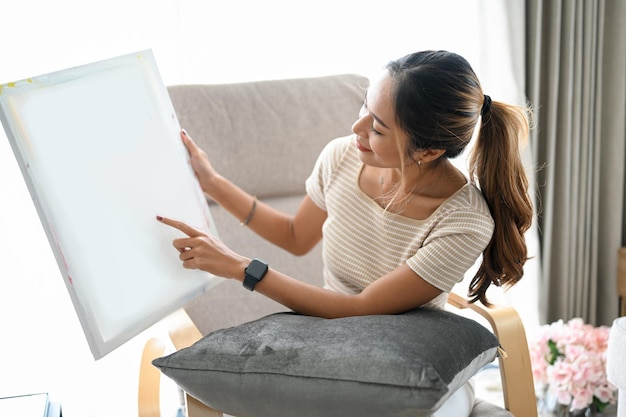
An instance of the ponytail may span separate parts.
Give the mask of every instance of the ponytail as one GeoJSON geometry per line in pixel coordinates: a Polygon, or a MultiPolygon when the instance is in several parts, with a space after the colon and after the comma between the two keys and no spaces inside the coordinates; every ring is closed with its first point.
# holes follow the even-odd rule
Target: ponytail
{"type": "Polygon", "coordinates": [[[523,275],[523,266],[528,258],[524,234],[532,224],[533,210],[528,191],[528,181],[523,168],[519,148],[526,139],[529,131],[529,121],[526,113],[522,108],[495,101],[484,95],[478,79],[468,62],[459,55],[445,51],[421,51],[388,63],[387,68],[395,82],[394,99],[397,123],[409,136],[408,155],[417,150],[434,149],[444,149],[444,158],[453,158],[461,154],[471,140],[477,124],[481,123],[478,136],[469,158],[469,179],[481,189],[495,223],[492,238],[483,252],[482,264],[470,284],[468,292],[471,302],[480,301],[487,305],[486,291],[490,285],[511,286],[518,282],[523,275]]]}
{"type": "Polygon", "coordinates": [[[489,107],[484,108],[479,135],[469,157],[469,174],[472,181],[477,182],[489,207],[495,226],[492,238],[483,253],[483,258],[481,266],[471,281],[468,292],[472,302],[481,301],[484,305],[489,305],[485,292],[491,284],[510,287],[519,281],[523,275],[523,266],[527,259],[527,249],[524,234],[532,225],[533,211],[532,205],[528,192],[528,180],[525,174],[520,154],[520,146],[527,138],[529,127],[527,115],[522,108],[491,100],[487,96],[485,100],[489,99],[489,107]]]}

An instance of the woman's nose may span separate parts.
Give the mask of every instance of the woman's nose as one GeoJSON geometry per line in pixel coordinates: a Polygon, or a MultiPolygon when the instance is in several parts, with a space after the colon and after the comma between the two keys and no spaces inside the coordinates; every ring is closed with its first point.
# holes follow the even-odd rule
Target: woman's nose
{"type": "Polygon", "coordinates": [[[357,120],[353,123],[352,128],[353,133],[354,133],[361,136],[367,136],[365,135],[360,135],[359,132],[363,133],[363,132],[367,130],[367,123],[369,123],[368,119],[370,119],[369,113],[364,109],[362,108],[360,112],[359,111],[359,116],[357,120]]]}

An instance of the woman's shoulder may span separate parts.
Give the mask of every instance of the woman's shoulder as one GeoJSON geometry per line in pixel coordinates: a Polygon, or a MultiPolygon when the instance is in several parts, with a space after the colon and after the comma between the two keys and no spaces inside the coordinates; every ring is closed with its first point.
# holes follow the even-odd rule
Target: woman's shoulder
{"type": "Polygon", "coordinates": [[[481,190],[474,184],[469,182],[468,182],[446,201],[440,208],[442,212],[448,215],[453,212],[467,216],[486,219],[492,223],[493,221],[489,208],[481,190]]]}
{"type": "Polygon", "coordinates": [[[450,203],[451,208],[457,207],[459,208],[464,207],[475,210],[482,211],[487,210],[489,213],[489,208],[482,192],[476,185],[468,181],[465,185],[464,185],[448,199],[448,203],[450,203]]]}

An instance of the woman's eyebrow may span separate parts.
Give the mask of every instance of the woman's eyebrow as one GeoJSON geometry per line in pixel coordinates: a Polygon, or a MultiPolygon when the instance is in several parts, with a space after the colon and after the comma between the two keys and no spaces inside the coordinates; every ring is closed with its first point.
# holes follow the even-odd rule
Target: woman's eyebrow
{"type": "Polygon", "coordinates": [[[370,114],[377,122],[378,123],[384,127],[388,129],[390,128],[378,117],[374,114],[370,112],[370,114]]]}
{"type": "Polygon", "coordinates": [[[364,101],[365,108],[367,109],[369,114],[374,118],[377,123],[388,129],[390,129],[380,118],[369,110],[367,103],[367,89],[366,91],[364,101]]]}

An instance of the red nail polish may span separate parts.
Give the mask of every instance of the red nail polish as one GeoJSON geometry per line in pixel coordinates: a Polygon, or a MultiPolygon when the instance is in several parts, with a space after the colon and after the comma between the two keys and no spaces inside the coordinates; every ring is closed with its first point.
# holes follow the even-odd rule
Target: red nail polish
{"type": "Polygon", "coordinates": [[[158,216],[157,214],[156,218],[158,221],[162,221],[163,219],[163,217],[162,216],[158,216]]]}

